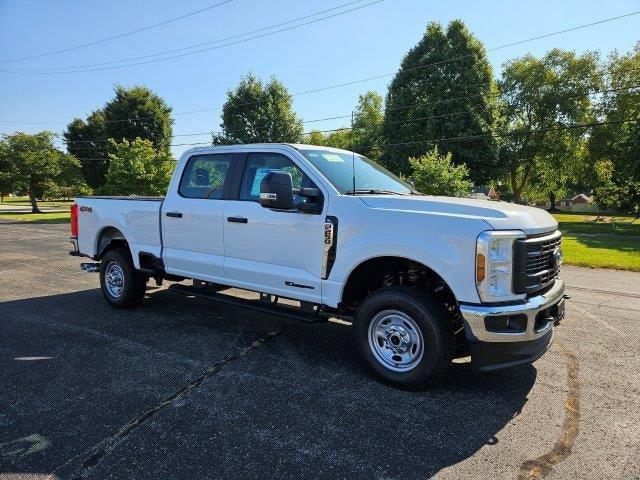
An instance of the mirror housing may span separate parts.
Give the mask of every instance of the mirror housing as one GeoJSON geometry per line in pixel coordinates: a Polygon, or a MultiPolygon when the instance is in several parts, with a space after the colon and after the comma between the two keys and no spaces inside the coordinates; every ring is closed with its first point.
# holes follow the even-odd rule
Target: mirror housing
{"type": "Polygon", "coordinates": [[[293,207],[293,187],[291,174],[287,172],[274,170],[267,173],[261,182],[260,191],[260,197],[259,202],[262,207],[283,210],[291,210],[293,207]]]}

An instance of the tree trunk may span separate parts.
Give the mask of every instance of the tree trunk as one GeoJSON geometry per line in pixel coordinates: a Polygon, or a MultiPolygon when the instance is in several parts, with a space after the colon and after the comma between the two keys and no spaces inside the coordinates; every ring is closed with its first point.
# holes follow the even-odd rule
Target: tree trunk
{"type": "Polygon", "coordinates": [[[512,201],[515,203],[520,203],[521,201],[521,196],[522,190],[518,187],[517,180],[517,173],[514,169],[510,174],[510,179],[512,192],[513,196],[512,201]]]}
{"type": "Polygon", "coordinates": [[[37,203],[36,197],[30,191],[29,194],[29,198],[32,208],[32,213],[42,213],[39,209],[37,203]]]}
{"type": "Polygon", "coordinates": [[[550,191],[548,193],[550,205],[549,211],[552,212],[557,212],[558,210],[556,207],[556,197],[555,192],[550,191]]]}

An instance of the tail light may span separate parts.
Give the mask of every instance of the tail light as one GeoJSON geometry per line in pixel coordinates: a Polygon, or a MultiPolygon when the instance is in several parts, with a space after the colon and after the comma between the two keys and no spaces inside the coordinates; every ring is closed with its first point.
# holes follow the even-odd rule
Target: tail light
{"type": "Polygon", "coordinates": [[[70,210],[70,218],[71,232],[71,236],[76,237],[78,237],[78,205],[74,203],[74,204],[71,205],[70,210]]]}

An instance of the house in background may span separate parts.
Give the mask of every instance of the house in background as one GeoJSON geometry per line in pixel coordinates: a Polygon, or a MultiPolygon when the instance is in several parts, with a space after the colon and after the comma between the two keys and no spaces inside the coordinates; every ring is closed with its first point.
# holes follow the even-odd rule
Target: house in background
{"type": "MultiPolygon", "coordinates": [[[[581,193],[569,198],[565,198],[556,202],[556,208],[565,212],[588,213],[598,213],[598,208],[592,199],[594,197],[581,193]]],[[[545,206],[548,210],[551,206],[548,201],[545,206]]]]}

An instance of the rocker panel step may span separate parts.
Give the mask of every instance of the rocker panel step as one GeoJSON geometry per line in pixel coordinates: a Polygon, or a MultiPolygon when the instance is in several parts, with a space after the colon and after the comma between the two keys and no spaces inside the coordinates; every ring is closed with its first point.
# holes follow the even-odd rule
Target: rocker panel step
{"type": "Polygon", "coordinates": [[[231,305],[250,309],[277,316],[283,316],[305,322],[312,323],[323,323],[329,320],[327,318],[316,313],[308,312],[302,310],[298,307],[280,304],[275,304],[262,300],[251,300],[228,294],[213,292],[209,292],[204,288],[178,284],[169,285],[169,290],[175,292],[207,299],[231,305]]]}

